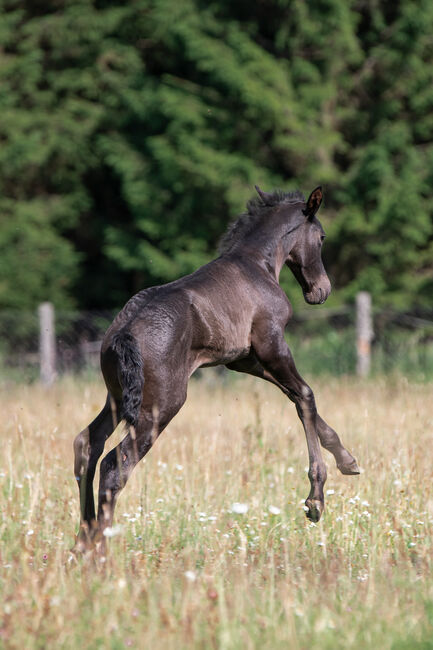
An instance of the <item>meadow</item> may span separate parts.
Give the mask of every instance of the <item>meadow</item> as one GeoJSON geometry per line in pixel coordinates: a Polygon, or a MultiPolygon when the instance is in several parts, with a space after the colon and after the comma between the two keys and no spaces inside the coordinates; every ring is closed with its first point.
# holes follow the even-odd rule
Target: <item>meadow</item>
{"type": "MultiPolygon", "coordinates": [[[[190,383],[188,401],[132,476],[119,500],[105,561],[91,557],[75,558],[70,552],[78,526],[78,494],[73,475],[72,439],[96,415],[104,400],[103,382],[64,378],[47,390],[39,385],[3,384],[0,388],[2,418],[0,468],[0,648],[106,649],[141,648],[301,649],[374,648],[400,650],[433,648],[433,598],[432,383],[410,383],[403,376],[376,378],[367,383],[350,377],[312,380],[320,413],[337,431],[364,471],[357,477],[339,475],[332,457],[324,451],[328,469],[325,515],[317,525],[306,520],[302,506],[309,489],[305,438],[293,405],[272,386],[251,378],[221,379],[211,372],[190,383]]],[[[110,449],[122,436],[121,426],[106,445],[110,449]]]]}

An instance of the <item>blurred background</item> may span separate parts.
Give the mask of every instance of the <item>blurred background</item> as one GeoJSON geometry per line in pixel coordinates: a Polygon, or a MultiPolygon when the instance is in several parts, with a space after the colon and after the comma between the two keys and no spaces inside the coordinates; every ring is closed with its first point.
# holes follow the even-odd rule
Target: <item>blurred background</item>
{"type": "Polygon", "coordinates": [[[324,186],[325,202],[319,215],[327,233],[323,257],[334,290],[324,307],[308,307],[287,268],[281,280],[295,308],[295,319],[286,332],[301,372],[343,374],[356,372],[356,294],[368,290],[372,301],[372,373],[399,371],[422,379],[433,378],[433,4],[428,0],[265,0],[254,2],[218,0],[0,0],[0,376],[29,379],[39,376],[40,304],[47,301],[54,305],[56,372],[83,372],[97,365],[99,342],[113,315],[133,293],[147,286],[167,282],[192,271],[215,256],[219,238],[231,220],[243,211],[256,183],[266,190],[299,188],[307,195],[317,184],[324,186]]]}

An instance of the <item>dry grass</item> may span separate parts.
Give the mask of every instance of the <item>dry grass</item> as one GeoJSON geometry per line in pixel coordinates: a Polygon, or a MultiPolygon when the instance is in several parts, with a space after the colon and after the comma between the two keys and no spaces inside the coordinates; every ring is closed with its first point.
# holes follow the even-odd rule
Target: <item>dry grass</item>
{"type": "Polygon", "coordinates": [[[98,411],[104,399],[103,385],[64,380],[48,391],[38,386],[4,386],[1,390],[3,409],[0,469],[1,512],[0,547],[0,647],[11,648],[288,648],[408,648],[431,648],[433,527],[431,385],[409,385],[402,378],[363,384],[352,380],[314,382],[320,412],[338,431],[365,471],[360,477],[342,477],[328,453],[327,511],[317,526],[306,521],[302,507],[309,487],[306,471],[306,443],[293,406],[271,386],[245,378],[223,385],[208,381],[191,383],[186,405],[132,477],[119,500],[116,519],[122,530],[111,540],[108,560],[97,568],[89,561],[71,562],[69,552],[78,523],[78,498],[72,470],[72,438],[98,411]],[[232,503],[248,504],[247,514],[232,513],[232,503]]]}

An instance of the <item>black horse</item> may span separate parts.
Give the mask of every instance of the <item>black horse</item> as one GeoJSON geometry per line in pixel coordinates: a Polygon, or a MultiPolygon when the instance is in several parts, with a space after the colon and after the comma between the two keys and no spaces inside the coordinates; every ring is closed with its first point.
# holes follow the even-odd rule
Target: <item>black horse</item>
{"type": "Polygon", "coordinates": [[[278,386],[294,403],[305,430],[309,457],[309,478],[312,488],[306,501],[308,518],[319,521],[324,508],[323,488],[327,475],[319,443],[334,455],[338,467],[343,474],[359,474],[356,461],[344,447],[335,431],[318,415],[312,390],[299,375],[284,337],[284,330],[293,310],[278,281],[282,265],[287,264],[301,285],[306,303],[318,304],[324,303],[332,289],[320,256],[325,233],[315,215],[322,201],[321,187],[314,190],[306,202],[300,191],[264,193],[256,186],[259,197],[250,201],[246,212],[235,221],[221,241],[220,256],[192,274],[168,284],[143,290],[130,299],[107,331],[101,349],[101,366],[108,392],[106,403],[99,416],[74,439],[75,475],[79,485],[81,512],[81,527],[77,544],[84,548],[111,525],[116,501],[133,469],[149,450],[157,437],[181,408],[186,398],[188,379],[198,367],[224,364],[230,369],[260,377],[278,386]],[[101,462],[97,519],[94,510],[93,481],[97,462],[103,451],[105,442],[121,419],[126,421],[128,431],[123,440],[101,462]]]}

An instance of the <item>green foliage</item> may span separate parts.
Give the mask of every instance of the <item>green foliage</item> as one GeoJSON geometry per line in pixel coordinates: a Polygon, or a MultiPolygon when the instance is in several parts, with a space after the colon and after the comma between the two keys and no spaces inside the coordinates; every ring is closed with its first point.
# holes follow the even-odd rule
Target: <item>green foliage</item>
{"type": "MultiPolygon", "coordinates": [[[[356,370],[355,327],[350,327],[337,331],[324,324],[320,330],[310,333],[301,333],[288,328],[287,339],[289,345],[295,352],[296,365],[302,375],[313,378],[320,375],[331,376],[344,376],[355,374],[356,370]]],[[[433,376],[433,341],[420,341],[420,337],[415,334],[408,335],[407,331],[401,332],[391,329],[373,344],[371,374],[376,377],[389,376],[404,376],[418,382],[432,381],[433,376]]]]}
{"type": "MultiPolygon", "coordinates": [[[[211,258],[228,221],[243,209],[255,185],[310,190],[319,183],[325,184],[327,205],[323,215],[328,234],[324,257],[335,287],[334,304],[351,299],[358,289],[372,290],[375,301],[402,307],[427,304],[432,295],[432,207],[429,195],[433,180],[433,50],[431,41],[433,6],[426,0],[387,2],[271,0],[265,3],[189,0],[0,0],[0,307],[29,308],[48,297],[59,306],[102,307],[119,306],[137,289],[186,274],[211,258]]],[[[294,280],[284,275],[284,284],[295,300],[303,300],[294,280]]]]}
{"type": "Polygon", "coordinates": [[[35,306],[49,297],[55,304],[63,306],[69,303],[70,299],[66,290],[76,273],[76,262],[79,255],[74,252],[70,243],[59,235],[52,223],[52,213],[56,211],[55,199],[30,199],[22,201],[18,200],[13,202],[9,199],[0,200],[0,305],[15,309],[23,309],[35,306]]]}

